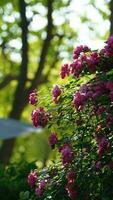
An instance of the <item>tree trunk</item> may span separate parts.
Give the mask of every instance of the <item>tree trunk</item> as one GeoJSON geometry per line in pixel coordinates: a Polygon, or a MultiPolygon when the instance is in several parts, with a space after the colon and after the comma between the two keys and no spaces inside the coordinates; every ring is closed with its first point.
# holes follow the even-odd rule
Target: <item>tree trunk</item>
{"type": "MultiPolygon", "coordinates": [[[[23,105],[22,101],[24,101],[22,98],[24,92],[27,76],[28,58],[28,37],[28,24],[26,16],[26,4],[24,0],[19,0],[19,4],[20,12],[21,21],[22,39],[22,50],[21,55],[22,59],[20,67],[20,74],[19,74],[17,87],[14,95],[14,99],[12,109],[9,115],[10,118],[16,119],[20,119],[22,111],[23,111],[23,105]]],[[[15,144],[15,138],[11,138],[13,139],[8,139],[4,141],[3,140],[3,144],[1,148],[0,155],[0,162],[6,165],[9,161],[12,154],[13,148],[15,144]]]]}

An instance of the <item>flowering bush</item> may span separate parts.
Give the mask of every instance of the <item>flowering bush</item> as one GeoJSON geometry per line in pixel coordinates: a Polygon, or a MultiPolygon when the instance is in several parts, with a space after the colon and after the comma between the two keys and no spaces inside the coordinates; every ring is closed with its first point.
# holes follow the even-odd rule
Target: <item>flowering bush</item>
{"type": "Polygon", "coordinates": [[[38,96],[35,89],[30,95],[29,102],[36,107],[35,108],[32,113],[32,119],[34,127],[47,127],[50,131],[50,135],[48,141],[51,149],[57,149],[59,157],[57,161],[51,166],[40,171],[36,170],[31,172],[28,176],[28,183],[31,189],[31,195],[30,199],[36,199],[45,200],[49,199],[56,200],[112,200],[113,198],[113,35],[105,42],[105,47],[101,50],[92,51],[89,47],[81,45],[74,49],[73,54],[73,60],[71,64],[64,64],[61,68],[60,75],[62,79],[67,77],[67,84],[60,86],[56,84],[52,90],[52,95],[50,104],[46,106],[46,108],[38,107],[38,96]]]}

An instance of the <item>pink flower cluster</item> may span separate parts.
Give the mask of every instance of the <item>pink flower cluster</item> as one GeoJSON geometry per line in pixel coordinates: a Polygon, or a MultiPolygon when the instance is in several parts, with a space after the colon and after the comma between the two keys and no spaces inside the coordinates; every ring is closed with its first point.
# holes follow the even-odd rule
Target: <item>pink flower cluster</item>
{"type": "Polygon", "coordinates": [[[113,115],[109,114],[107,114],[106,122],[106,126],[110,127],[108,126],[113,125],[113,115]]]}
{"type": "MultiPolygon", "coordinates": [[[[70,65],[68,64],[64,64],[61,68],[61,70],[60,75],[63,80],[65,77],[71,75],[69,74],[75,75],[78,79],[82,72],[86,72],[95,73],[101,64],[101,59],[100,59],[103,54],[104,57],[109,56],[113,56],[113,34],[107,41],[105,47],[100,52],[94,51],[91,52],[90,48],[86,45],[81,45],[75,48],[73,52],[73,61],[70,65]]],[[[105,71],[104,66],[103,67],[103,71],[105,71]]],[[[102,63],[103,65],[103,60],[102,63]]]]}
{"type": "MultiPolygon", "coordinates": [[[[38,181],[38,176],[36,171],[33,171],[29,173],[27,180],[30,187],[35,187],[36,185],[37,179],[38,181]]],[[[39,197],[40,197],[44,194],[43,193],[46,186],[46,181],[45,180],[41,180],[39,183],[38,187],[36,187],[35,192],[35,194],[39,197]]]]}
{"type": "Polygon", "coordinates": [[[87,59],[88,68],[89,72],[94,73],[96,70],[97,65],[98,66],[100,60],[100,56],[99,55],[97,52],[93,52],[87,57],[86,61],[87,59]]]}
{"type": "Polygon", "coordinates": [[[106,47],[105,45],[104,51],[105,55],[109,56],[113,56],[113,35],[110,37],[109,38],[106,42],[106,47]]]}
{"type": "Polygon", "coordinates": [[[54,149],[56,144],[58,140],[57,135],[56,133],[52,133],[49,137],[49,145],[50,145],[52,149],[54,149]]]}
{"type": "Polygon", "coordinates": [[[47,125],[49,118],[47,113],[44,109],[43,107],[39,107],[41,108],[37,108],[33,110],[32,115],[32,122],[35,127],[45,127],[47,125]]]}
{"type": "Polygon", "coordinates": [[[74,49],[73,54],[73,58],[74,60],[79,58],[80,54],[83,52],[89,52],[90,50],[88,46],[86,45],[82,46],[84,45],[79,45],[81,46],[78,46],[74,49]]]}
{"type": "Polygon", "coordinates": [[[61,90],[59,86],[57,85],[55,85],[52,90],[53,101],[56,105],[58,102],[59,98],[61,94],[61,90]]]}
{"type": "Polygon", "coordinates": [[[105,107],[101,105],[99,106],[94,106],[94,112],[96,116],[98,116],[105,112],[105,107]]]}
{"type": "Polygon", "coordinates": [[[65,145],[61,146],[59,150],[62,156],[62,162],[63,166],[67,166],[72,162],[73,156],[73,152],[70,146],[68,145],[70,144],[63,144],[65,145]]]}
{"type": "Polygon", "coordinates": [[[64,64],[61,68],[60,75],[63,80],[65,77],[70,75],[71,74],[76,76],[79,77],[79,74],[82,72],[84,64],[84,60],[85,62],[87,58],[85,54],[85,53],[90,52],[90,48],[89,50],[88,46],[84,45],[85,46],[82,45],[78,46],[78,47],[74,49],[73,55],[73,59],[74,59],[72,63],[70,65],[68,64],[64,64]]]}
{"type": "Polygon", "coordinates": [[[72,169],[67,175],[67,182],[66,189],[70,198],[73,200],[75,200],[77,197],[77,190],[75,188],[75,184],[76,174],[72,169]]]}
{"type": "Polygon", "coordinates": [[[63,80],[66,76],[69,76],[70,72],[69,65],[67,64],[65,64],[61,67],[60,76],[63,80]]]}
{"type": "Polygon", "coordinates": [[[37,172],[35,171],[33,171],[29,173],[28,178],[27,180],[29,185],[31,186],[29,187],[33,187],[35,185],[37,178],[37,172]]]}
{"type": "Polygon", "coordinates": [[[77,111],[79,111],[83,109],[84,104],[86,100],[86,95],[83,94],[79,92],[77,92],[74,94],[73,103],[77,111]]]}
{"type": "Polygon", "coordinates": [[[35,89],[30,93],[29,98],[29,104],[36,106],[38,100],[37,99],[37,90],[35,89]]]}
{"type": "Polygon", "coordinates": [[[35,193],[39,198],[43,195],[45,187],[46,187],[46,183],[45,180],[41,180],[38,187],[35,189],[35,193]]]}
{"type": "Polygon", "coordinates": [[[108,81],[106,85],[106,88],[110,91],[109,96],[112,103],[113,101],[113,82],[112,81],[108,81]]]}
{"type": "Polygon", "coordinates": [[[81,73],[83,68],[83,64],[82,60],[78,59],[79,60],[75,60],[71,65],[70,63],[70,74],[72,74],[76,76],[78,79],[79,77],[80,72],[81,73]]]}
{"type": "Polygon", "coordinates": [[[98,151],[99,157],[102,157],[103,153],[109,150],[110,148],[110,143],[108,139],[104,136],[102,137],[97,137],[96,141],[97,140],[98,147],[98,151]]]}
{"type": "MultiPolygon", "coordinates": [[[[96,101],[99,96],[99,98],[103,95],[107,97],[108,99],[109,97],[110,102],[113,102],[113,82],[111,81],[104,82],[100,81],[96,81],[96,83],[85,85],[85,84],[80,87],[79,92],[78,90],[75,94],[74,92],[73,99],[73,104],[77,111],[79,111],[83,110],[84,106],[88,100],[90,100],[94,102],[96,101]]],[[[96,107],[94,104],[94,113],[97,115],[101,115],[106,110],[104,106],[100,105],[96,105],[96,107]]]]}

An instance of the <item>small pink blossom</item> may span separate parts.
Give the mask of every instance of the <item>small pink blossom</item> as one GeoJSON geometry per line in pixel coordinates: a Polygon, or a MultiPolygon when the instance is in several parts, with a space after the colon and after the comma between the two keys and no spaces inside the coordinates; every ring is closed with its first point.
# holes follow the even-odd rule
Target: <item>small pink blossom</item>
{"type": "Polygon", "coordinates": [[[102,106],[96,106],[94,107],[94,111],[95,115],[99,116],[100,115],[104,112],[105,112],[105,107],[101,105],[102,106]]]}
{"type": "Polygon", "coordinates": [[[71,64],[70,65],[70,73],[74,75],[78,78],[80,73],[81,73],[81,72],[83,68],[83,64],[81,60],[76,60],[71,64]]]}
{"type": "Polygon", "coordinates": [[[56,144],[58,140],[57,135],[56,133],[52,133],[49,137],[49,144],[53,150],[55,148],[55,144],[56,144]]]}
{"type": "Polygon", "coordinates": [[[74,94],[73,103],[74,105],[77,111],[78,111],[82,110],[85,102],[87,98],[88,97],[84,94],[79,93],[81,92],[77,92],[74,94]]]}
{"type": "Polygon", "coordinates": [[[98,132],[102,130],[102,124],[98,124],[96,128],[97,133],[98,132]]]}
{"type": "Polygon", "coordinates": [[[99,97],[105,93],[106,91],[106,87],[104,83],[102,82],[97,82],[96,84],[92,86],[92,92],[93,90],[92,97],[93,101],[94,100],[98,97],[99,97]]]}
{"type": "Polygon", "coordinates": [[[70,188],[69,183],[66,187],[66,189],[70,198],[73,200],[76,200],[77,198],[77,191],[74,189],[70,188]]]}
{"type": "Polygon", "coordinates": [[[112,37],[111,35],[107,41],[106,40],[106,45],[104,49],[104,51],[105,55],[109,56],[113,56],[113,34],[112,37]]]}
{"type": "Polygon", "coordinates": [[[100,60],[100,57],[98,53],[97,52],[93,52],[90,54],[91,55],[87,57],[87,60],[89,72],[93,73],[94,72],[96,71],[96,68],[100,60]]]}
{"type": "Polygon", "coordinates": [[[87,84],[83,84],[83,86],[82,84],[79,90],[82,94],[87,94],[87,93],[89,90],[89,88],[87,84]]]}
{"type": "Polygon", "coordinates": [[[74,182],[68,182],[65,188],[68,194],[68,195],[72,200],[76,200],[77,196],[77,190],[74,185],[74,182]]]}
{"type": "Polygon", "coordinates": [[[99,137],[95,140],[97,140],[98,148],[98,153],[100,157],[102,156],[104,152],[109,150],[110,148],[110,142],[109,141],[106,137],[102,136],[104,137],[99,137]]]}
{"type": "Polygon", "coordinates": [[[73,59],[77,59],[80,55],[82,52],[86,52],[90,51],[89,47],[86,45],[82,46],[84,45],[79,45],[81,46],[78,46],[74,49],[73,54],[73,59]]]}
{"type": "Polygon", "coordinates": [[[32,115],[32,121],[34,126],[37,127],[45,127],[47,125],[48,119],[49,121],[48,115],[45,111],[43,107],[39,107],[41,108],[37,108],[33,110],[32,115]]]}
{"type": "Polygon", "coordinates": [[[68,182],[74,182],[76,177],[76,175],[75,171],[72,170],[68,172],[67,177],[68,182]]]}
{"type": "Polygon", "coordinates": [[[38,187],[35,189],[35,193],[39,198],[43,195],[45,187],[46,187],[46,181],[45,180],[41,180],[38,187]]]}
{"type": "Polygon", "coordinates": [[[68,144],[64,144],[60,149],[60,150],[62,157],[62,162],[63,166],[66,166],[71,163],[71,162],[73,158],[73,153],[71,148],[68,144]]]}
{"type": "Polygon", "coordinates": [[[39,184],[39,188],[42,190],[44,190],[46,186],[46,181],[45,180],[41,180],[39,184]]]}
{"type": "Polygon", "coordinates": [[[37,172],[35,171],[33,171],[29,173],[28,178],[27,180],[29,185],[31,186],[29,187],[33,187],[35,185],[37,178],[37,172]]]}
{"type": "Polygon", "coordinates": [[[29,97],[29,104],[36,106],[38,100],[37,99],[37,92],[35,88],[30,94],[29,97]]]}
{"type": "Polygon", "coordinates": [[[55,85],[52,90],[53,102],[57,104],[58,103],[58,99],[61,94],[61,90],[59,86],[57,85],[55,85]]]}
{"type": "Polygon", "coordinates": [[[106,119],[106,123],[108,127],[110,125],[113,124],[113,116],[110,114],[108,114],[106,119]]]}
{"type": "Polygon", "coordinates": [[[63,80],[66,76],[69,76],[70,72],[69,65],[67,64],[65,64],[61,67],[60,76],[63,80]]]}
{"type": "Polygon", "coordinates": [[[113,82],[112,81],[108,81],[106,84],[106,88],[111,91],[113,91],[113,82]]]}
{"type": "Polygon", "coordinates": [[[37,187],[35,190],[36,197],[37,196],[40,198],[43,194],[43,190],[41,188],[37,187]]]}

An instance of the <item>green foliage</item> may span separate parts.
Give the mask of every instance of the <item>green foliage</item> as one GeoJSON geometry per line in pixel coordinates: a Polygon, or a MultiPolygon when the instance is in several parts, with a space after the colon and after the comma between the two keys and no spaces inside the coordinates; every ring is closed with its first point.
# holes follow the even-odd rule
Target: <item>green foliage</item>
{"type": "MultiPolygon", "coordinates": [[[[20,191],[27,191],[29,189],[26,177],[31,169],[36,166],[34,165],[36,164],[32,163],[29,164],[23,161],[21,163],[15,164],[11,164],[4,168],[3,166],[0,166],[0,199],[5,200],[10,200],[10,199],[14,200],[19,199],[20,191]]],[[[25,196],[27,196],[29,192],[25,192],[25,196]]],[[[22,197],[22,192],[21,195],[22,197]]],[[[23,199],[25,199],[24,197],[23,199]]]]}

